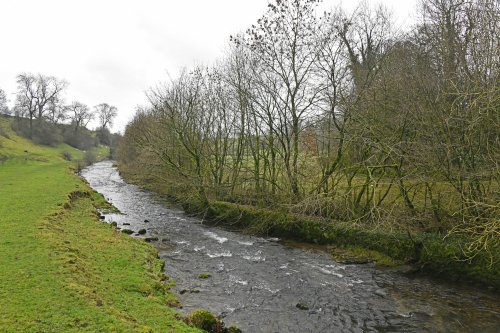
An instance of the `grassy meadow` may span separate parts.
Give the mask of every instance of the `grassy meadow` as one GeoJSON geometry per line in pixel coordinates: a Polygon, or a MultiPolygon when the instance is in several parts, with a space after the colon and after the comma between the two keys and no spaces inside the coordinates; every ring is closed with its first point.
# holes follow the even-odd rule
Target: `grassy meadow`
{"type": "MultiPolygon", "coordinates": [[[[172,306],[177,304],[175,297],[170,293],[161,269],[163,262],[158,259],[156,250],[148,244],[122,234],[108,224],[100,222],[96,214],[96,208],[107,205],[102,197],[94,192],[72,171],[75,161],[84,157],[84,153],[66,145],[51,147],[38,146],[14,134],[10,129],[9,118],[0,118],[0,332],[194,332],[199,330],[190,327],[180,320],[172,306]],[[70,154],[73,161],[63,158],[63,153],[70,154]]],[[[106,157],[106,148],[96,148],[95,155],[99,158],[106,157]]]]}

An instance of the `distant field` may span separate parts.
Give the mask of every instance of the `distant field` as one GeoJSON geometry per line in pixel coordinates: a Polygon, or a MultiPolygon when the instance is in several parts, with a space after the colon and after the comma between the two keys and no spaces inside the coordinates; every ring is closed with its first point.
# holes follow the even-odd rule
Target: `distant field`
{"type": "MultiPolygon", "coordinates": [[[[10,129],[8,118],[0,118],[0,332],[168,332],[172,331],[193,332],[198,331],[175,319],[176,312],[167,305],[177,304],[175,298],[161,280],[161,263],[154,248],[147,244],[123,235],[108,225],[97,220],[94,207],[105,205],[102,197],[92,192],[70,169],[74,162],[63,159],[63,153],[70,153],[72,160],[82,159],[85,153],[64,144],[53,148],[34,145],[28,140],[16,136],[10,129]]],[[[107,147],[96,148],[95,154],[100,158],[107,156],[107,147]]]]}

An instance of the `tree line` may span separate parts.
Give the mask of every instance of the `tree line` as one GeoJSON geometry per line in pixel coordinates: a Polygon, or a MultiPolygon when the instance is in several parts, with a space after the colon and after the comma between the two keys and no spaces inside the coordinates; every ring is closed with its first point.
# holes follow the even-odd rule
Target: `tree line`
{"type": "Polygon", "coordinates": [[[7,104],[7,98],[5,92],[0,89],[0,113],[14,116],[13,128],[16,132],[41,144],[54,145],[64,142],[83,150],[101,144],[111,145],[112,135],[109,130],[114,119],[117,115],[117,107],[102,102],[92,108],[81,102],[75,101],[66,104],[63,95],[69,84],[64,80],[55,77],[41,74],[22,73],[16,76],[17,88],[14,107],[10,110],[7,104]],[[96,118],[100,123],[95,135],[87,129],[88,123],[96,118]]]}
{"type": "Polygon", "coordinates": [[[338,7],[322,14],[317,13],[318,0],[278,0],[269,5],[264,15],[245,32],[232,36],[229,51],[214,66],[185,69],[179,77],[149,90],[147,105],[140,108],[126,129],[119,154],[123,167],[142,173],[149,169],[149,175],[179,196],[191,196],[207,206],[211,200],[223,200],[245,204],[276,207],[297,213],[344,221],[370,228],[410,232],[423,231],[461,234],[469,240],[464,251],[472,256],[497,246],[500,234],[500,139],[500,2],[496,0],[423,0],[420,4],[418,22],[406,32],[397,32],[386,8],[369,6],[366,2],[350,13],[338,7]]]}

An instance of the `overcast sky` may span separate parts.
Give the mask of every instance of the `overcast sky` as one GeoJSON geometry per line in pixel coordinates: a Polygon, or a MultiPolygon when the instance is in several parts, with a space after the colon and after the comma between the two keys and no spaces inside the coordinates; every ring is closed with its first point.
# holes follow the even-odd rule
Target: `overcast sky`
{"type": "MultiPolygon", "coordinates": [[[[109,0],[0,0],[0,88],[4,89],[13,102],[16,89],[15,76],[22,72],[42,73],[67,80],[71,84],[65,94],[66,101],[78,100],[90,106],[105,102],[118,107],[119,113],[112,130],[121,132],[134,113],[135,106],[145,103],[144,91],[157,83],[168,79],[168,75],[175,77],[182,67],[191,67],[198,64],[209,64],[222,55],[230,35],[243,31],[252,24],[265,12],[268,0],[140,0],[135,1],[109,0]]],[[[399,27],[411,23],[415,17],[416,0],[368,0],[369,3],[385,3],[393,12],[399,27]]],[[[337,0],[324,0],[323,6],[330,8],[341,2],[337,0]]],[[[344,8],[353,8],[358,1],[343,1],[344,8]]]]}

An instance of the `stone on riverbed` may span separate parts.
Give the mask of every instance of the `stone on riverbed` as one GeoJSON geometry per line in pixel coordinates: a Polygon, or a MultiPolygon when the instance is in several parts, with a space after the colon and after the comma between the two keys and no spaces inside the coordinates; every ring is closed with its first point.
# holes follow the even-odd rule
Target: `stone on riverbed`
{"type": "Polygon", "coordinates": [[[309,310],[309,307],[303,303],[297,303],[296,306],[298,309],[303,310],[309,310]]]}
{"type": "Polygon", "coordinates": [[[183,289],[178,293],[182,295],[186,293],[200,293],[200,290],[196,289],[183,289]]]}

